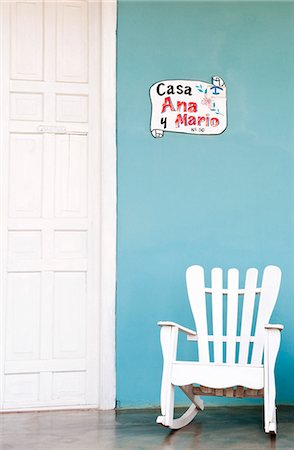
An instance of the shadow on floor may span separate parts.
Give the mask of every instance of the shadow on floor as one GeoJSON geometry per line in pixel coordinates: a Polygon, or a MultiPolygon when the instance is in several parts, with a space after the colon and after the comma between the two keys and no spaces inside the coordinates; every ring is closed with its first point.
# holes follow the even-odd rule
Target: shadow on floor
{"type": "Polygon", "coordinates": [[[279,407],[278,437],[274,440],[263,432],[262,417],[262,407],[211,407],[198,414],[191,424],[180,430],[173,432],[155,423],[158,410],[149,409],[139,410],[98,411],[94,410],[80,411],[65,411],[30,413],[12,413],[0,415],[0,450],[112,450],[116,449],[137,450],[161,449],[166,450],[264,450],[294,450],[294,407],[279,407]]]}

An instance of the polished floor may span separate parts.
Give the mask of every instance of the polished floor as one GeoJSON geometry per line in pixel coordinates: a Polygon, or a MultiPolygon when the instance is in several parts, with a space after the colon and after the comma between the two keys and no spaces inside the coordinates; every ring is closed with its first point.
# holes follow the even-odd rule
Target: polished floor
{"type": "Polygon", "coordinates": [[[201,450],[261,450],[265,449],[288,450],[294,450],[294,407],[279,407],[279,430],[277,438],[273,439],[262,431],[262,407],[235,407],[215,407],[207,408],[196,417],[192,423],[183,429],[173,432],[155,423],[156,416],[159,411],[150,409],[142,410],[96,411],[69,411],[26,413],[12,413],[0,415],[0,450],[110,450],[114,449],[141,450],[149,449],[182,450],[194,449],[201,450]]]}

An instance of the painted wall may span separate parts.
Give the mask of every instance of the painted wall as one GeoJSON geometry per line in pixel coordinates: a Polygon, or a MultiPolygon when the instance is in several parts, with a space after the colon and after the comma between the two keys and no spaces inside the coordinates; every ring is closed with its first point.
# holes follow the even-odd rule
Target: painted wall
{"type": "Polygon", "coordinates": [[[185,288],[185,269],[192,264],[202,264],[207,270],[215,266],[245,269],[254,266],[261,269],[268,264],[280,265],[283,273],[279,302],[271,322],[285,324],[277,371],[278,403],[294,403],[294,371],[294,250],[293,203],[294,181],[293,173],[294,67],[294,3],[266,2],[129,1],[121,0],[118,5],[118,135],[118,232],[117,311],[117,397],[119,407],[158,405],[162,359],[156,322],[160,320],[173,320],[190,327],[194,327],[185,288]],[[229,116],[227,130],[220,136],[209,137],[167,133],[163,139],[154,139],[149,132],[150,113],[149,88],[154,82],[168,78],[209,80],[215,74],[222,76],[227,83],[229,116]]]}

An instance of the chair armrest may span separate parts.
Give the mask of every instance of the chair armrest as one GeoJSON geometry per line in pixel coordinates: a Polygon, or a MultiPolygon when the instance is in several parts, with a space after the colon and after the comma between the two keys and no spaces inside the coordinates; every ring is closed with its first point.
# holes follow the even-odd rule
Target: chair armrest
{"type": "Polygon", "coordinates": [[[189,336],[197,337],[197,333],[196,332],[192,330],[182,326],[174,322],[166,321],[161,321],[156,324],[162,327],[163,326],[170,326],[178,328],[178,330],[183,332],[189,336]]]}
{"type": "Polygon", "coordinates": [[[276,329],[280,331],[282,331],[284,327],[283,325],[279,324],[268,324],[264,325],[264,328],[267,330],[276,329]]]}

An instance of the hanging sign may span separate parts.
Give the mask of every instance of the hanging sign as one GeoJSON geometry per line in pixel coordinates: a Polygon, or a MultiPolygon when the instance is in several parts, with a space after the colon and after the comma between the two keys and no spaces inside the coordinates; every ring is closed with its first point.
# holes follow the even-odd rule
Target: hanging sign
{"type": "Polygon", "coordinates": [[[211,84],[203,81],[179,80],[166,80],[155,83],[150,89],[150,96],[152,105],[151,122],[151,133],[156,138],[163,137],[164,132],[172,132],[202,135],[217,135],[222,133],[227,127],[227,114],[226,87],[224,82],[219,76],[213,76],[211,84]]]}

